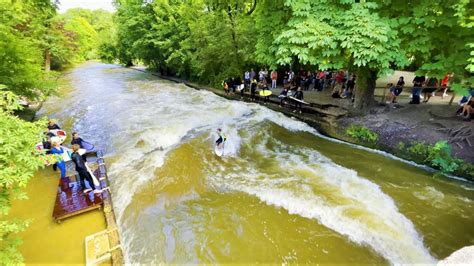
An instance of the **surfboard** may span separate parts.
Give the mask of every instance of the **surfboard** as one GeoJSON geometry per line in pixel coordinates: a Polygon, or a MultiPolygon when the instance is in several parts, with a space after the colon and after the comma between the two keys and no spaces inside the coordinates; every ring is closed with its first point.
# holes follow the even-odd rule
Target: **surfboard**
{"type": "Polygon", "coordinates": [[[237,89],[239,92],[244,89],[245,85],[244,87],[244,84],[240,84],[242,85],[237,86],[237,89]]]}
{"type": "Polygon", "coordinates": [[[299,102],[303,104],[309,105],[309,103],[302,100],[300,100],[292,96],[289,96],[287,97],[295,101],[299,102]]]}
{"type": "Polygon", "coordinates": [[[88,152],[93,151],[95,147],[94,145],[86,141],[82,141],[81,144],[84,149],[88,152]]]}
{"type": "Polygon", "coordinates": [[[59,139],[57,139],[60,143],[61,144],[65,141],[67,136],[66,131],[60,129],[56,129],[54,130],[50,130],[51,133],[55,135],[59,139]]]}
{"type": "Polygon", "coordinates": [[[220,147],[217,144],[215,147],[215,154],[220,157],[222,157],[224,154],[224,148],[225,148],[224,146],[220,147]]]}
{"type": "Polygon", "coordinates": [[[85,163],[85,165],[87,169],[87,170],[91,176],[93,180],[94,186],[97,188],[95,189],[100,189],[100,183],[96,176],[94,174],[91,169],[87,163],[85,163]]]}
{"type": "Polygon", "coordinates": [[[272,91],[270,90],[261,90],[259,93],[260,96],[265,97],[272,95],[272,91]]]}

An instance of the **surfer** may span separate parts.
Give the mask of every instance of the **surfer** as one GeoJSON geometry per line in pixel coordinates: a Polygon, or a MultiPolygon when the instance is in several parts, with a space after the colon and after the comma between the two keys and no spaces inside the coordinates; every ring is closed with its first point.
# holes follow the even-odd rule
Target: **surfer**
{"type": "Polygon", "coordinates": [[[80,148],[84,148],[82,143],[83,141],[83,139],[79,136],[78,132],[73,132],[72,135],[71,145],[75,145],[76,144],[80,146],[80,148]]]}
{"type": "Polygon", "coordinates": [[[79,175],[80,183],[84,193],[88,193],[92,190],[95,194],[103,192],[100,190],[96,189],[91,175],[87,169],[87,167],[82,157],[78,152],[80,148],[79,144],[75,144],[71,146],[73,152],[71,158],[75,165],[75,169],[79,175]],[[92,189],[87,189],[84,180],[88,181],[89,185],[92,189]]]}
{"type": "Polygon", "coordinates": [[[297,91],[295,92],[294,97],[295,98],[299,100],[301,100],[300,101],[295,101],[295,110],[292,112],[296,112],[298,109],[300,114],[302,113],[302,104],[301,102],[303,99],[303,92],[301,88],[302,87],[298,87],[297,91]]]}
{"type": "Polygon", "coordinates": [[[226,137],[222,132],[221,128],[218,128],[217,131],[217,133],[219,137],[216,141],[216,144],[219,148],[222,147],[222,146],[226,140],[226,137]]]}
{"type": "Polygon", "coordinates": [[[256,95],[257,83],[256,79],[253,79],[251,83],[251,100],[253,101],[257,100],[256,95]]]}
{"type": "Polygon", "coordinates": [[[54,120],[49,120],[47,128],[49,129],[47,130],[57,130],[61,129],[58,124],[53,121],[54,120]]]}
{"type": "Polygon", "coordinates": [[[286,99],[288,95],[288,87],[286,86],[285,85],[282,91],[281,91],[279,96],[280,100],[280,107],[283,107],[286,103],[286,99]]]}
{"type": "MultiPolygon", "coordinates": [[[[83,145],[84,141],[79,135],[78,132],[73,132],[72,135],[71,145],[76,145],[77,143],[81,149],[85,149],[84,144],[83,145]]],[[[82,157],[83,160],[86,161],[87,161],[87,158],[86,154],[83,154],[82,157]]]]}

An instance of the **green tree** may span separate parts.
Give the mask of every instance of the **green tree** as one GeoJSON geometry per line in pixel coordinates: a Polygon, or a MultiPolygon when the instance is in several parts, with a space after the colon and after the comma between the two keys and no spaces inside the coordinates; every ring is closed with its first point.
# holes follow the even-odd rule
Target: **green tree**
{"type": "Polygon", "coordinates": [[[21,242],[15,234],[25,229],[29,221],[12,220],[7,218],[11,205],[12,199],[23,199],[27,196],[20,191],[25,187],[29,179],[33,176],[34,172],[44,165],[42,155],[35,151],[35,145],[40,139],[40,135],[46,125],[44,120],[33,123],[24,121],[13,115],[13,111],[19,108],[17,104],[19,98],[13,93],[5,90],[6,86],[0,85],[0,264],[5,265],[15,265],[23,262],[23,258],[16,248],[21,242]]]}
{"type": "Polygon", "coordinates": [[[9,89],[19,95],[31,97],[37,97],[46,87],[44,80],[45,76],[42,70],[43,60],[43,54],[32,34],[38,26],[30,17],[31,14],[38,13],[35,6],[29,1],[22,2],[7,0],[0,0],[0,40],[0,82],[7,86],[9,89]]]}

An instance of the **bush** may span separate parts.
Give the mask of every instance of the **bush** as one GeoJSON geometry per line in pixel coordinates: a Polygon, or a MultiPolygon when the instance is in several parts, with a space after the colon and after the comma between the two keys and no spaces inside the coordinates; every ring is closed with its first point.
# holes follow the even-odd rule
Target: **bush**
{"type": "Polygon", "coordinates": [[[407,150],[411,155],[420,160],[421,160],[425,161],[428,156],[429,152],[430,145],[420,142],[412,142],[411,145],[407,150]]]}
{"type": "Polygon", "coordinates": [[[439,141],[433,145],[429,146],[428,155],[426,159],[432,166],[440,169],[444,173],[452,173],[457,170],[459,166],[463,161],[458,159],[453,158],[451,154],[451,147],[447,141],[439,141]]]}
{"type": "MultiPolygon", "coordinates": [[[[460,166],[466,167],[467,163],[459,159],[453,158],[451,154],[451,148],[450,144],[446,141],[439,141],[432,145],[427,144],[418,142],[412,142],[410,147],[405,149],[413,159],[427,164],[439,170],[444,173],[453,173],[457,171],[460,166]]],[[[404,145],[399,145],[399,147],[403,149],[404,145]]]]}
{"type": "Polygon", "coordinates": [[[355,125],[353,124],[346,130],[346,134],[352,138],[360,142],[370,143],[375,144],[378,140],[378,134],[374,132],[370,129],[360,125],[355,125]]]}

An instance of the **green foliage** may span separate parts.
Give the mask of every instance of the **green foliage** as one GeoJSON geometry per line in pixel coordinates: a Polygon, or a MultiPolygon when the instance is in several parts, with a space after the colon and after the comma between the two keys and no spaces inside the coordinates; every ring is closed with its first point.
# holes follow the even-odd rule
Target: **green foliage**
{"type": "Polygon", "coordinates": [[[460,161],[452,157],[451,152],[451,147],[447,141],[439,141],[430,147],[426,160],[433,166],[440,169],[443,173],[451,173],[455,171],[459,166],[460,161]]]}
{"type": "Polygon", "coordinates": [[[255,39],[253,35],[253,18],[245,13],[251,10],[253,1],[150,1],[144,4],[140,1],[123,1],[117,1],[117,44],[116,53],[120,62],[125,65],[132,65],[134,60],[139,60],[151,68],[167,74],[173,74],[206,84],[217,85],[224,79],[234,76],[240,76],[243,68],[252,64],[255,39]]]}
{"type": "Polygon", "coordinates": [[[414,156],[425,161],[428,156],[429,152],[429,145],[419,142],[412,142],[410,147],[408,148],[408,152],[412,154],[414,156]]]}
{"type": "Polygon", "coordinates": [[[11,200],[16,199],[23,199],[27,196],[20,191],[25,186],[36,170],[44,165],[43,157],[34,149],[35,145],[40,139],[40,135],[46,125],[46,121],[42,120],[34,123],[24,121],[12,115],[13,111],[18,108],[18,97],[11,92],[0,89],[0,264],[5,265],[9,265],[22,263],[22,255],[17,251],[17,246],[22,242],[14,235],[27,227],[28,221],[11,220],[6,218],[11,207],[11,200]]]}
{"type": "Polygon", "coordinates": [[[472,29],[474,23],[469,11],[472,10],[472,1],[464,0],[406,2],[401,0],[381,1],[356,3],[352,1],[268,0],[250,1],[185,0],[163,1],[117,0],[117,38],[112,38],[116,45],[112,46],[104,45],[105,57],[109,61],[114,54],[124,65],[132,65],[134,60],[166,74],[173,74],[207,84],[216,84],[225,78],[242,74],[245,69],[262,65],[268,67],[311,65],[318,69],[346,68],[358,74],[358,86],[354,103],[356,107],[365,108],[372,102],[376,78],[401,68],[409,66],[431,76],[441,77],[452,71],[458,79],[454,83],[464,84],[474,68],[474,37],[472,29]]]}
{"type": "Polygon", "coordinates": [[[346,129],[346,134],[352,138],[358,141],[366,143],[370,143],[375,144],[378,140],[378,134],[374,132],[370,129],[363,126],[359,125],[352,124],[349,128],[346,129]]]}
{"type": "Polygon", "coordinates": [[[412,158],[416,160],[427,164],[435,168],[440,170],[444,173],[453,173],[459,171],[461,167],[466,168],[460,172],[464,173],[468,173],[466,171],[469,166],[470,165],[460,160],[452,157],[450,144],[446,141],[439,141],[432,145],[427,144],[418,142],[412,142],[410,146],[406,150],[412,158]]]}

